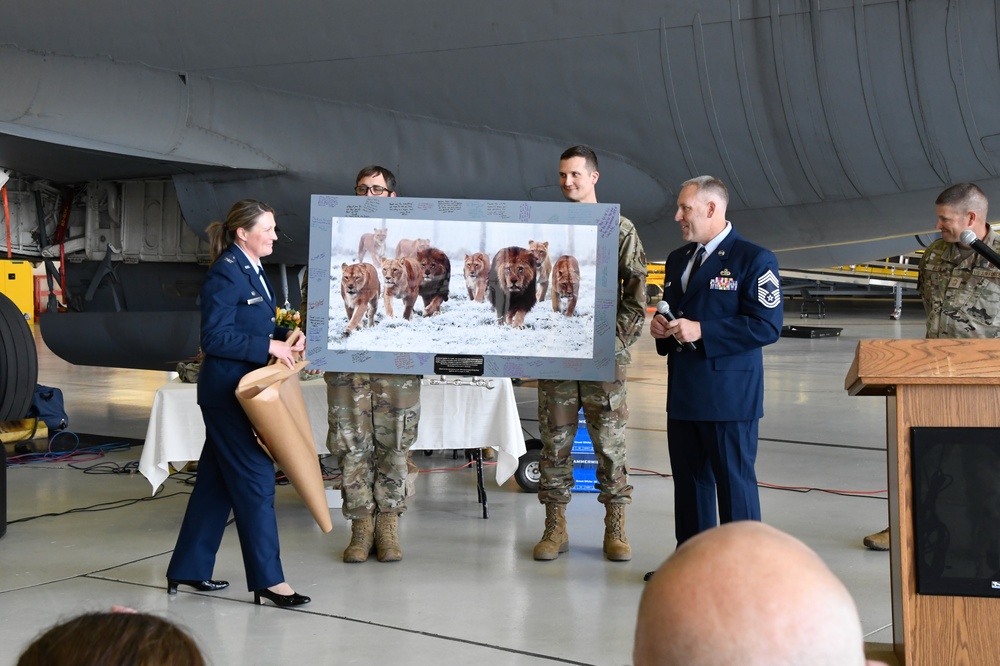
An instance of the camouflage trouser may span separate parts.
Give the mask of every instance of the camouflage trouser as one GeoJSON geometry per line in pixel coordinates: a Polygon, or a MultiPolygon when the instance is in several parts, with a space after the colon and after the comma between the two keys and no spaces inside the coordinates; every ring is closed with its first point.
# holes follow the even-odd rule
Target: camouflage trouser
{"type": "Polygon", "coordinates": [[[577,429],[579,411],[582,406],[598,465],[596,475],[600,503],[631,503],[632,486],[628,485],[625,432],[628,416],[626,397],[626,365],[616,365],[615,380],[610,382],[559,380],[538,380],[538,390],[540,431],[543,444],[540,456],[540,482],[538,496],[541,503],[569,503],[574,482],[572,448],[577,429]]]}
{"type": "Polygon", "coordinates": [[[372,515],[376,508],[379,512],[400,514],[405,510],[405,481],[407,474],[407,451],[416,440],[420,409],[420,377],[412,375],[392,375],[325,372],[324,377],[327,384],[329,432],[326,446],[337,459],[342,471],[343,514],[348,519],[357,519],[372,515]]]}

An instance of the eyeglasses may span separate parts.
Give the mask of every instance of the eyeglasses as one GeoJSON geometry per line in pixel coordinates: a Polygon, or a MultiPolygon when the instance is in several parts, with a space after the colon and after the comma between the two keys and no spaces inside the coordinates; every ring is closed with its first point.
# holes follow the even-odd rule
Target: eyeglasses
{"type": "Polygon", "coordinates": [[[378,185],[369,186],[361,185],[357,185],[355,189],[357,195],[366,196],[370,192],[374,195],[379,196],[384,193],[391,192],[388,188],[378,185]]]}

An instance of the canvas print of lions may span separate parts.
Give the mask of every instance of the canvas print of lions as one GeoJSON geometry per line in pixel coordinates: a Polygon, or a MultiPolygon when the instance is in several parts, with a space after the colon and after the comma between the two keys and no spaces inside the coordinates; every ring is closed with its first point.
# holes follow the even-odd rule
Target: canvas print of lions
{"type": "Polygon", "coordinates": [[[385,352],[517,355],[586,360],[594,356],[596,294],[597,228],[592,226],[424,220],[409,218],[380,220],[385,235],[373,231],[372,219],[335,218],[329,274],[331,295],[335,293],[344,306],[330,308],[327,349],[351,351],[356,357],[385,352]],[[383,254],[377,265],[371,252],[383,254]],[[385,249],[394,250],[395,257],[386,256],[385,249]],[[366,260],[356,261],[363,248],[366,260]]]}

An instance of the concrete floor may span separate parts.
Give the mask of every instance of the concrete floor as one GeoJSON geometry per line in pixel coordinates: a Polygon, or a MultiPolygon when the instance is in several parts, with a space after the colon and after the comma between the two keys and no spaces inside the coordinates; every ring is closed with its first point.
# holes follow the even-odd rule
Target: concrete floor
{"type": "MultiPolygon", "coordinates": [[[[312,604],[293,610],[254,606],[245,585],[235,528],[226,531],[215,574],[234,583],[228,590],[212,594],[183,591],[173,598],[165,594],[165,570],[190,489],[176,474],[152,500],[147,480],[126,468],[141,456],[138,446],[77,463],[39,463],[8,468],[8,522],[8,533],[0,542],[0,622],[6,638],[0,645],[0,663],[11,663],[37,632],[62,618],[119,604],[165,616],[189,629],[213,664],[345,664],[356,663],[520,665],[553,664],[628,665],[643,573],[656,568],[674,548],[672,487],[666,450],[664,365],[647,334],[638,345],[629,380],[629,453],[635,494],[626,521],[634,555],[632,562],[608,563],[602,556],[603,511],[593,494],[576,495],[568,510],[572,550],[551,563],[533,562],[530,551],[543,530],[543,510],[533,495],[521,491],[512,480],[499,489],[487,474],[491,517],[481,519],[472,469],[422,474],[400,529],[405,556],[401,563],[346,565],[339,558],[349,538],[349,524],[336,519],[332,534],[322,535],[290,487],[279,487],[276,501],[285,573],[296,591],[312,596],[312,604]],[[116,474],[84,473],[93,465],[123,470],[116,474]]],[[[924,332],[922,307],[907,301],[901,321],[890,320],[891,302],[829,304],[825,321],[799,319],[797,305],[789,305],[785,324],[843,327],[840,338],[785,338],[765,349],[766,401],[757,468],[759,481],[776,486],[871,492],[886,489],[884,399],[847,396],[842,385],[858,341],[863,338],[920,338],[924,332]]],[[[813,491],[805,493],[768,486],[761,490],[763,520],[809,543],[843,580],[857,601],[870,654],[892,663],[888,554],[864,550],[860,538],[887,525],[885,492],[859,497],[813,491]]],[[[62,388],[72,431],[105,435],[109,440],[144,437],[153,394],[169,377],[165,373],[70,366],[45,350],[38,334],[40,383],[62,388]]],[[[534,389],[517,389],[522,418],[536,418],[534,389]]],[[[423,469],[457,466],[448,453],[415,457],[423,469]]]]}

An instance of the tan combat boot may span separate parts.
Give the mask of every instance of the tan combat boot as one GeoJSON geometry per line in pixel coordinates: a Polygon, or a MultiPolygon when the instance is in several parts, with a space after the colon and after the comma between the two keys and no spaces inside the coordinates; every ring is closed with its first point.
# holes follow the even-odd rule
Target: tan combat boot
{"type": "Polygon", "coordinates": [[[540,542],[534,547],[533,556],[535,560],[544,561],[556,559],[560,554],[569,551],[569,545],[565,514],[566,508],[565,504],[549,503],[545,505],[546,510],[545,529],[540,542]]]}
{"type": "Polygon", "coordinates": [[[631,561],[631,548],[624,531],[625,517],[624,513],[625,505],[618,503],[606,503],[605,531],[603,549],[607,559],[611,561],[631,561]]]}
{"type": "Polygon", "coordinates": [[[886,529],[874,534],[864,537],[863,542],[864,546],[871,550],[882,551],[888,551],[890,548],[890,539],[889,528],[886,529]]]}
{"type": "Polygon", "coordinates": [[[374,542],[373,516],[368,516],[362,519],[352,519],[352,535],[350,543],[343,553],[343,561],[346,563],[358,563],[367,561],[374,542]]]}
{"type": "Polygon", "coordinates": [[[394,562],[402,559],[402,553],[398,538],[398,514],[379,513],[375,527],[375,540],[378,562],[394,562]]]}

